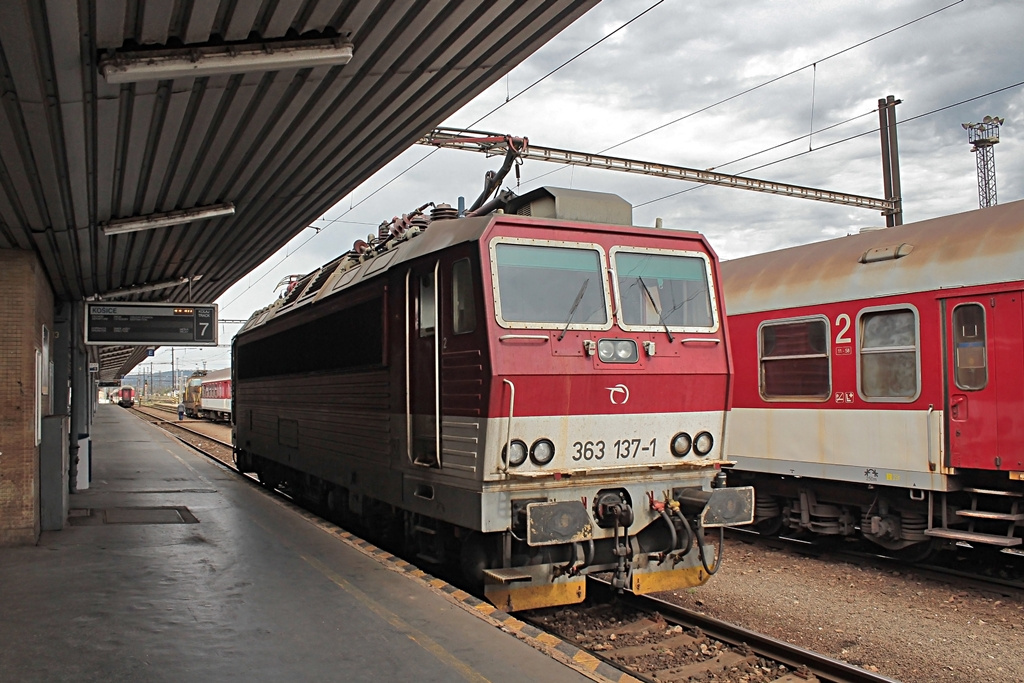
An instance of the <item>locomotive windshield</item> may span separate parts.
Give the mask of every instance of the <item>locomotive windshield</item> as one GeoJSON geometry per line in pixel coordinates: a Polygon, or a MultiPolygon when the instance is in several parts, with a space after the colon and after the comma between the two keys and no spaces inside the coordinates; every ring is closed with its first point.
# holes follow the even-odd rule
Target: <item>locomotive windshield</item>
{"type": "Polygon", "coordinates": [[[597,249],[501,242],[494,245],[497,274],[500,317],[504,322],[564,326],[606,326],[608,321],[601,254],[597,249]]]}
{"type": "Polygon", "coordinates": [[[716,327],[709,290],[707,264],[702,257],[679,254],[615,250],[613,256],[621,305],[622,325],[645,328],[664,326],[683,329],[708,329],[716,327]]]}

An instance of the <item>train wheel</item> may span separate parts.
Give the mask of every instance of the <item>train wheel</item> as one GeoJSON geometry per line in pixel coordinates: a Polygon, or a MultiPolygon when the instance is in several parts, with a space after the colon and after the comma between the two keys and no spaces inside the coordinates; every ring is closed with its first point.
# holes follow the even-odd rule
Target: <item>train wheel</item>
{"type": "Polygon", "coordinates": [[[753,527],[761,536],[777,536],[783,527],[783,518],[780,514],[776,516],[755,521],[753,527]]]}
{"type": "Polygon", "coordinates": [[[261,468],[257,474],[261,484],[268,489],[273,490],[277,488],[281,484],[281,480],[275,476],[265,468],[261,468]]]}
{"type": "Polygon", "coordinates": [[[484,581],[484,570],[492,566],[493,559],[489,550],[493,543],[489,543],[484,534],[475,531],[470,533],[468,537],[464,538],[459,548],[459,562],[461,575],[474,587],[483,589],[484,581]]]}
{"type": "Polygon", "coordinates": [[[915,563],[927,561],[940,547],[940,544],[934,539],[929,539],[928,541],[920,542],[892,552],[897,558],[905,562],[915,563]]]}

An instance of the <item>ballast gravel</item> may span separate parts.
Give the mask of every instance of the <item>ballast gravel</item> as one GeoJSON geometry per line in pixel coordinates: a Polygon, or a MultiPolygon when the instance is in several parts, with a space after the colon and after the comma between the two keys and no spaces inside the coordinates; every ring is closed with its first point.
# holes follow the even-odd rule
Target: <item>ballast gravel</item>
{"type": "Polygon", "coordinates": [[[657,596],[693,610],[772,636],[907,683],[1024,681],[1024,605],[1018,593],[959,586],[956,579],[937,579],[921,575],[912,568],[888,569],[864,567],[833,559],[822,559],[727,539],[724,566],[706,585],[657,596]]]}

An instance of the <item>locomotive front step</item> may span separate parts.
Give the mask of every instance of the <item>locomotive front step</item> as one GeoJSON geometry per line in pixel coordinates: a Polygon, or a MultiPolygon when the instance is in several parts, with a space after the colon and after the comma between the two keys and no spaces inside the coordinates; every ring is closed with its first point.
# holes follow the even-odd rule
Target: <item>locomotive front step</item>
{"type": "Polygon", "coordinates": [[[930,536],[968,542],[969,543],[987,544],[1005,547],[1021,545],[1024,539],[1017,537],[1011,537],[950,529],[936,528],[924,530],[925,535],[930,536]]]}
{"type": "Polygon", "coordinates": [[[521,581],[528,581],[532,579],[532,575],[514,568],[494,568],[484,570],[485,576],[499,583],[506,584],[521,581]]]}

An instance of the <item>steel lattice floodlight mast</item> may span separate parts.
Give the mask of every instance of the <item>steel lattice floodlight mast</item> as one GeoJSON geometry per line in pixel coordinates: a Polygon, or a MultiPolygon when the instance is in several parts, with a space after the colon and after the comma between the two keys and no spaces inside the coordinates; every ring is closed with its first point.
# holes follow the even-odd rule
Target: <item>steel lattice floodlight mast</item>
{"type": "Polygon", "coordinates": [[[997,205],[996,176],[995,172],[994,147],[999,141],[999,128],[1005,119],[998,117],[985,116],[981,123],[965,123],[961,126],[968,131],[969,141],[972,145],[971,151],[976,154],[979,198],[979,207],[984,208],[997,205]]]}

